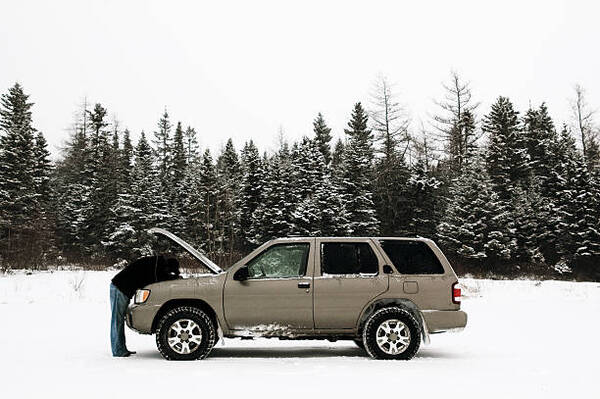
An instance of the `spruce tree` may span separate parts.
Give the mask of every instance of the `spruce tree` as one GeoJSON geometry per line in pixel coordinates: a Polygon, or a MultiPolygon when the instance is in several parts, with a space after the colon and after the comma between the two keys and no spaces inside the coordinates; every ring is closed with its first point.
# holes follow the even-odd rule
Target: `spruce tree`
{"type": "Polygon", "coordinates": [[[500,97],[492,106],[490,113],[484,117],[483,130],[488,134],[489,142],[486,153],[486,159],[488,172],[496,190],[502,199],[507,200],[514,196],[514,189],[518,186],[524,188],[528,186],[530,175],[530,161],[522,128],[518,115],[509,99],[505,97],[500,97]]]}
{"type": "Polygon", "coordinates": [[[171,151],[172,159],[170,166],[168,190],[164,190],[169,194],[169,200],[170,212],[173,217],[171,221],[170,226],[174,233],[180,235],[186,230],[185,207],[181,193],[184,188],[184,183],[187,165],[187,157],[184,144],[184,132],[181,123],[178,121],[173,138],[171,151]]]}
{"type": "Polygon", "coordinates": [[[322,114],[318,113],[317,117],[313,120],[313,130],[315,134],[315,141],[323,157],[326,166],[330,165],[331,159],[331,150],[330,143],[332,138],[331,133],[331,129],[327,125],[322,114]]]}
{"type": "Polygon", "coordinates": [[[0,191],[5,195],[0,200],[0,208],[3,215],[0,219],[6,220],[2,230],[2,239],[9,239],[9,235],[27,228],[37,204],[37,200],[35,176],[35,131],[32,125],[32,115],[31,110],[33,103],[28,102],[28,98],[20,84],[16,83],[0,98],[0,127],[2,134],[0,138],[0,191]]]}
{"type": "Polygon", "coordinates": [[[239,246],[238,237],[240,233],[240,208],[241,180],[242,176],[239,157],[233,143],[232,139],[228,139],[225,147],[219,156],[217,161],[218,181],[218,191],[217,195],[219,203],[219,214],[218,216],[221,221],[222,235],[221,243],[223,252],[229,256],[229,261],[232,260],[234,250],[239,246]]]}
{"type": "Polygon", "coordinates": [[[293,214],[296,204],[296,198],[292,184],[292,169],[291,156],[288,144],[283,142],[278,151],[266,164],[265,183],[260,194],[260,201],[252,217],[252,244],[259,244],[265,241],[278,237],[283,237],[287,236],[295,231],[293,223],[293,214]]]}
{"type": "Polygon", "coordinates": [[[425,160],[421,158],[417,162],[413,167],[406,188],[407,198],[406,207],[410,211],[406,213],[410,216],[408,233],[411,235],[431,238],[435,236],[436,232],[436,228],[439,221],[438,197],[438,193],[441,182],[425,167],[425,160]]]}
{"type": "Polygon", "coordinates": [[[184,133],[184,144],[186,156],[186,163],[191,164],[195,160],[198,155],[198,143],[195,129],[189,126],[188,126],[184,133]]]}
{"type": "Polygon", "coordinates": [[[47,178],[49,166],[45,140],[32,126],[32,105],[20,85],[17,83],[0,97],[0,257],[6,260],[8,264],[23,265],[27,262],[33,267],[38,263],[43,250],[40,246],[40,223],[45,224],[44,204],[49,195],[47,178]]]}
{"type": "Polygon", "coordinates": [[[372,132],[367,126],[368,117],[360,102],[355,104],[348,127],[345,131],[348,138],[343,157],[341,186],[343,199],[348,218],[348,233],[357,236],[362,236],[377,235],[379,225],[373,201],[373,173],[372,164],[374,155],[372,146],[373,138],[372,132]]]}
{"type": "Polygon", "coordinates": [[[91,178],[88,172],[90,168],[87,163],[91,160],[89,152],[88,126],[87,122],[88,114],[85,102],[82,111],[78,115],[70,138],[63,151],[63,157],[57,162],[53,182],[54,190],[56,194],[54,206],[57,210],[56,215],[56,225],[59,247],[68,258],[72,256],[79,256],[83,250],[84,245],[83,241],[85,222],[84,212],[88,207],[91,184],[91,178]]]}
{"type": "Polygon", "coordinates": [[[262,190],[265,188],[265,177],[262,163],[258,149],[251,139],[242,149],[241,162],[243,174],[241,181],[240,228],[244,247],[248,249],[254,245],[254,239],[252,230],[253,220],[253,216],[260,203],[262,190]]]}
{"type": "Polygon", "coordinates": [[[516,239],[513,235],[514,225],[512,221],[511,206],[496,193],[483,161],[475,157],[472,162],[463,169],[463,173],[455,179],[449,190],[452,200],[445,212],[438,229],[438,238],[441,245],[448,252],[467,262],[476,263],[490,268],[501,265],[511,259],[517,249],[516,239]]]}
{"type": "Polygon", "coordinates": [[[157,129],[154,133],[154,138],[153,143],[155,146],[155,151],[157,160],[159,177],[163,187],[168,187],[170,183],[170,178],[169,173],[171,169],[172,157],[171,140],[171,130],[172,126],[166,108],[157,125],[157,129]]]}
{"type": "Polygon", "coordinates": [[[331,178],[318,142],[304,138],[298,148],[298,154],[292,165],[294,177],[294,192],[296,196],[296,203],[293,215],[293,233],[309,236],[346,235],[347,221],[343,204],[340,198],[338,189],[331,178]]]}
{"type": "Polygon", "coordinates": [[[332,155],[331,164],[331,168],[334,174],[334,175],[338,173],[343,160],[344,148],[344,143],[341,138],[336,142],[332,155]]]}

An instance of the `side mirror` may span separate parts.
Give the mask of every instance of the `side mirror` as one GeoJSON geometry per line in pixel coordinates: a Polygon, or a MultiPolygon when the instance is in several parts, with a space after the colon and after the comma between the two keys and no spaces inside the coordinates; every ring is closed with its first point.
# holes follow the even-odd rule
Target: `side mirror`
{"type": "Polygon", "coordinates": [[[234,273],[233,278],[236,281],[244,281],[248,279],[249,278],[249,274],[248,267],[245,265],[240,268],[234,273]]]}
{"type": "Polygon", "coordinates": [[[391,266],[389,265],[384,265],[383,268],[383,273],[386,274],[393,274],[393,270],[391,266]]]}

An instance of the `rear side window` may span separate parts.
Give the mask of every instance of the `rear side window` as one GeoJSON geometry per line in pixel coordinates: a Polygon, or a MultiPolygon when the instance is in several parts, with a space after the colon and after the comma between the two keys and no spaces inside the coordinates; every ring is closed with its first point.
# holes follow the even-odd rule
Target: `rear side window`
{"type": "Polygon", "coordinates": [[[393,240],[381,240],[380,243],[383,249],[398,271],[402,274],[443,274],[444,270],[440,262],[437,257],[431,249],[425,242],[419,241],[393,240]]]}
{"type": "Polygon", "coordinates": [[[368,243],[332,242],[330,243],[322,243],[321,248],[321,268],[323,274],[374,274],[378,272],[378,261],[376,256],[371,247],[368,243]]]}

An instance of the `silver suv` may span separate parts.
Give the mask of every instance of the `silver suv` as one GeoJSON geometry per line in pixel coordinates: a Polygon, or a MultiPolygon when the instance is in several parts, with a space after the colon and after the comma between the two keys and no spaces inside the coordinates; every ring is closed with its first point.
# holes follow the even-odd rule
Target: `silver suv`
{"type": "Polygon", "coordinates": [[[429,334],[461,329],[466,326],[467,315],[460,310],[460,290],[457,277],[448,261],[432,240],[421,238],[385,238],[363,237],[357,238],[318,237],[274,239],[264,244],[225,271],[173,234],[163,229],[152,229],[152,233],[165,235],[182,246],[213,273],[191,278],[161,282],[149,285],[136,293],[134,303],[129,307],[126,320],[129,327],[143,334],[155,334],[158,349],[164,358],[178,360],[202,359],[206,357],[220,337],[274,337],[282,339],[307,339],[352,340],[372,357],[379,359],[411,359],[417,352],[422,341],[429,342],[429,334]]]}

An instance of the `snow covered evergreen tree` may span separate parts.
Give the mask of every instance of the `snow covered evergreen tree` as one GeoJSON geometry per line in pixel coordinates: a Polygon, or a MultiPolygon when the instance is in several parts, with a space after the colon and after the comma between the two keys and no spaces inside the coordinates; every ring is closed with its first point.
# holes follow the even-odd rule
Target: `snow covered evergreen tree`
{"type": "Polygon", "coordinates": [[[154,132],[154,136],[153,145],[154,143],[158,168],[159,178],[162,184],[163,188],[170,186],[170,178],[169,174],[171,169],[172,158],[171,145],[172,140],[171,133],[172,124],[171,123],[166,108],[157,125],[158,129],[154,132]]]}
{"type": "Polygon", "coordinates": [[[376,215],[375,206],[373,202],[373,170],[372,166],[373,158],[373,136],[371,130],[367,126],[368,117],[360,102],[355,104],[348,127],[345,131],[348,138],[343,155],[341,187],[342,196],[348,219],[348,234],[361,236],[377,235],[379,228],[379,222],[376,215]]]}
{"type": "Polygon", "coordinates": [[[522,127],[518,117],[518,112],[514,110],[513,106],[509,99],[501,96],[492,106],[490,113],[484,117],[483,131],[488,134],[489,141],[486,153],[486,159],[489,175],[496,190],[502,199],[507,200],[513,196],[515,187],[519,186],[525,189],[529,183],[530,177],[530,161],[525,138],[522,132],[522,127]]]}
{"type": "Polygon", "coordinates": [[[234,251],[238,248],[238,237],[240,233],[240,205],[241,183],[242,175],[239,158],[234,146],[232,139],[228,139],[225,147],[219,156],[217,161],[218,181],[218,191],[217,195],[219,203],[219,213],[218,217],[221,222],[221,236],[220,240],[221,248],[221,252],[229,256],[228,262],[231,262],[234,251]]]}
{"type": "Polygon", "coordinates": [[[329,166],[331,161],[331,148],[330,143],[332,138],[331,133],[331,129],[327,125],[322,114],[319,112],[313,123],[313,130],[315,134],[315,140],[322,155],[326,166],[329,166]]]}
{"type": "Polygon", "coordinates": [[[5,195],[0,199],[1,219],[6,222],[2,229],[2,237],[6,239],[7,249],[10,234],[14,234],[21,230],[27,229],[37,204],[37,200],[35,176],[35,131],[32,125],[32,103],[28,102],[28,98],[20,84],[17,83],[1,96],[0,105],[0,127],[2,134],[0,138],[0,191],[5,195]]]}
{"type": "Polygon", "coordinates": [[[440,209],[438,209],[439,203],[439,199],[438,190],[441,184],[426,166],[425,160],[421,157],[413,167],[405,191],[407,194],[407,202],[405,206],[409,209],[406,213],[410,216],[409,223],[409,235],[426,237],[428,238],[435,237],[439,220],[440,209]]]}
{"type": "Polygon", "coordinates": [[[0,99],[0,262],[4,261],[10,265],[38,266],[48,248],[44,240],[48,240],[48,203],[50,195],[49,177],[50,167],[46,142],[42,134],[36,131],[32,125],[32,103],[28,102],[28,98],[20,84],[16,83],[0,99]]]}
{"type": "Polygon", "coordinates": [[[184,133],[184,144],[186,156],[186,163],[189,165],[195,160],[198,155],[198,144],[196,132],[194,128],[188,126],[184,133]]]}
{"type": "Polygon", "coordinates": [[[147,252],[150,238],[145,231],[152,227],[165,225],[165,202],[162,196],[159,174],[154,163],[153,151],[149,144],[142,130],[135,152],[135,159],[132,171],[131,190],[129,194],[121,197],[117,209],[119,224],[118,228],[110,234],[105,244],[125,260],[147,252]]]}
{"type": "Polygon", "coordinates": [[[253,216],[261,200],[261,193],[265,185],[265,177],[262,163],[258,149],[251,140],[244,145],[241,156],[241,165],[243,173],[241,181],[240,226],[243,246],[248,249],[254,245],[254,239],[252,230],[253,222],[253,216]]]}
{"type": "Polygon", "coordinates": [[[332,171],[334,175],[338,173],[343,160],[344,147],[344,143],[340,137],[336,143],[334,147],[334,149],[332,153],[331,166],[332,171]]]}
{"type": "Polygon", "coordinates": [[[181,235],[185,232],[187,225],[183,200],[182,191],[185,190],[184,183],[187,166],[187,156],[184,143],[184,132],[181,123],[178,121],[173,138],[171,151],[172,159],[169,169],[169,186],[166,191],[169,199],[169,207],[172,218],[170,227],[175,234],[181,235]]]}
{"type": "Polygon", "coordinates": [[[295,227],[293,224],[293,214],[296,204],[296,197],[292,183],[292,169],[291,156],[288,144],[283,142],[278,151],[266,164],[265,183],[260,193],[260,197],[259,203],[252,217],[252,224],[251,231],[253,244],[257,245],[276,237],[284,237],[295,231],[295,227]]]}
{"type": "Polygon", "coordinates": [[[339,189],[332,180],[323,155],[318,139],[311,140],[305,137],[297,147],[297,153],[293,160],[292,171],[294,186],[295,209],[293,213],[293,233],[308,236],[346,235],[347,223],[346,212],[339,194],[339,189]]]}
{"type": "Polygon", "coordinates": [[[483,161],[479,159],[473,159],[472,163],[465,167],[462,174],[455,180],[450,188],[450,192],[452,200],[447,209],[438,228],[438,239],[443,248],[456,255],[464,261],[473,262],[481,266],[485,263],[486,267],[498,266],[512,258],[517,248],[510,205],[496,193],[483,161]]]}

